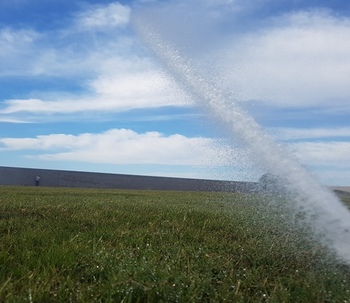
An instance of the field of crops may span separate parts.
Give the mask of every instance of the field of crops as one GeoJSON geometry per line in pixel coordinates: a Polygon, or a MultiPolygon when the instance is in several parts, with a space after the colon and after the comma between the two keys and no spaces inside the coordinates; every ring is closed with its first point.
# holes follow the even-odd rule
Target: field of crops
{"type": "Polygon", "coordinates": [[[28,187],[0,187],[0,302],[245,302],[314,302],[350,302],[350,268],[334,257],[321,242],[311,238],[309,227],[303,223],[303,214],[292,214],[284,201],[276,198],[250,194],[108,190],[28,187]]]}

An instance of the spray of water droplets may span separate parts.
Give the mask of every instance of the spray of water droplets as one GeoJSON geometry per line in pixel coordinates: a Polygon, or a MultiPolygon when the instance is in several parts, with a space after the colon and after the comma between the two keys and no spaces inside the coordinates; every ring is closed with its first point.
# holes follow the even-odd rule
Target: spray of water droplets
{"type": "Polygon", "coordinates": [[[160,61],[167,71],[195,102],[209,113],[211,118],[216,120],[226,131],[233,145],[238,139],[246,145],[254,161],[261,167],[280,179],[287,190],[290,202],[296,210],[302,209],[315,234],[323,236],[325,241],[337,254],[342,259],[350,264],[350,213],[334,194],[319,184],[304,167],[297,162],[286,150],[283,146],[274,141],[259,125],[252,117],[238,106],[231,98],[227,97],[229,93],[215,85],[207,74],[201,73],[190,60],[186,60],[174,46],[159,35],[149,22],[140,19],[135,22],[135,26],[139,35],[160,61]]]}

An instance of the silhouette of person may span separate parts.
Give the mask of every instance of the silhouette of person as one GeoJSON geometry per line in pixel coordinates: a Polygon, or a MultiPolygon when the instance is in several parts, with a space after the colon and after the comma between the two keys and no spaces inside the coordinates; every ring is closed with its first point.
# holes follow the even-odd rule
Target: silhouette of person
{"type": "Polygon", "coordinates": [[[38,174],[35,179],[36,185],[37,186],[39,186],[40,177],[38,174]]]}

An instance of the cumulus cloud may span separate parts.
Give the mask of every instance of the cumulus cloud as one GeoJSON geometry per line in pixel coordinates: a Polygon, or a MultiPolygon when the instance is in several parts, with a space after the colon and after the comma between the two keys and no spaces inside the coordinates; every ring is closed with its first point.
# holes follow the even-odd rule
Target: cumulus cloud
{"type": "Polygon", "coordinates": [[[91,111],[109,112],[113,111],[118,112],[138,108],[150,108],[166,106],[185,106],[189,104],[189,99],[177,86],[172,79],[157,67],[150,58],[144,55],[135,43],[133,34],[107,30],[127,25],[131,8],[117,2],[106,5],[89,6],[83,11],[74,16],[75,26],[54,33],[49,32],[41,34],[39,43],[37,32],[20,30],[3,31],[0,40],[4,42],[5,48],[22,50],[24,54],[13,55],[9,50],[2,59],[3,64],[0,75],[4,76],[55,77],[55,82],[61,79],[70,79],[82,88],[78,94],[58,91],[41,93],[40,91],[29,93],[30,97],[3,100],[0,109],[0,115],[12,115],[11,121],[19,120],[18,115],[24,120],[32,121],[31,115],[46,114],[61,114],[91,111]],[[101,30],[104,34],[91,37],[81,30],[88,31],[101,30]],[[53,33],[60,42],[50,39],[53,33]],[[22,113],[27,113],[26,119],[22,113]],[[8,59],[12,56],[14,60],[8,59]]]}
{"type": "Polygon", "coordinates": [[[293,12],[270,20],[267,25],[260,30],[256,30],[244,34],[232,35],[231,42],[226,46],[225,55],[220,59],[223,61],[221,73],[226,76],[226,84],[233,88],[233,93],[238,100],[260,100],[273,105],[291,107],[310,107],[314,106],[331,107],[347,105],[349,101],[350,91],[348,81],[350,74],[350,19],[338,18],[329,13],[322,11],[311,11],[309,12],[293,12]]]}
{"type": "MultiPolygon", "coordinates": [[[[223,174],[227,175],[228,167],[252,168],[252,162],[246,150],[240,148],[229,146],[226,142],[204,137],[188,137],[178,134],[166,136],[159,132],[138,133],[129,129],[111,129],[101,133],[84,133],[76,135],[68,134],[59,134],[41,135],[30,138],[0,138],[0,151],[13,151],[18,150],[27,151],[38,151],[37,156],[30,155],[24,157],[46,161],[70,161],[102,164],[107,163],[120,165],[135,164],[196,166],[215,167],[223,167],[223,174]]],[[[347,176],[350,168],[350,142],[342,142],[331,141],[327,142],[304,142],[290,143],[286,146],[296,158],[305,166],[312,169],[315,175],[326,183],[331,184],[344,184],[343,175],[347,176]],[[338,178],[326,179],[332,174],[338,178]],[[323,172],[323,168],[328,169],[323,172]]]]}
{"type": "Polygon", "coordinates": [[[296,159],[311,171],[322,183],[330,185],[348,185],[348,181],[350,177],[350,142],[347,141],[350,137],[350,127],[333,127],[327,128],[323,127],[317,128],[288,128],[278,127],[268,129],[271,134],[278,140],[282,140],[287,148],[296,159]]]}
{"type": "Polygon", "coordinates": [[[350,148],[350,142],[344,142],[331,141],[327,142],[301,142],[288,145],[301,162],[309,167],[315,166],[320,167],[330,167],[340,169],[350,169],[350,156],[349,152],[350,148]]]}
{"type": "Polygon", "coordinates": [[[21,64],[28,67],[31,63],[25,62],[33,58],[33,54],[36,42],[37,44],[40,40],[41,36],[38,32],[30,29],[22,29],[16,30],[9,27],[0,28],[0,61],[1,67],[0,72],[0,76],[10,76],[15,75],[22,70],[21,64]]]}
{"type": "MultiPolygon", "coordinates": [[[[1,66],[0,73],[0,77],[28,77],[53,76],[58,77],[63,75],[67,77],[73,74],[76,75],[78,71],[82,71],[81,64],[79,68],[77,57],[74,61],[75,56],[68,47],[59,47],[51,40],[53,35],[59,42],[60,35],[56,32],[54,35],[41,33],[32,29],[28,29],[0,28],[0,41],[1,45],[0,54],[0,62],[1,66]]],[[[86,71],[86,67],[82,70],[86,71]]]]}
{"type": "Polygon", "coordinates": [[[278,139],[283,140],[297,140],[314,139],[339,138],[343,137],[344,138],[350,138],[350,127],[339,127],[337,128],[273,128],[269,129],[272,134],[278,139]]]}
{"type": "Polygon", "coordinates": [[[76,25],[78,29],[85,30],[104,30],[111,29],[117,27],[122,27],[127,25],[129,21],[131,9],[127,6],[125,6],[117,2],[106,5],[96,5],[92,6],[84,11],[77,14],[76,19],[76,25]]]}
{"type": "Polygon", "coordinates": [[[312,172],[313,175],[322,183],[326,185],[333,185],[337,186],[341,185],[345,186],[349,186],[350,170],[350,156],[349,152],[350,148],[350,142],[344,141],[332,141],[304,142],[288,143],[287,146],[298,161],[312,172]]]}
{"type": "Polygon", "coordinates": [[[18,119],[10,117],[1,117],[0,115],[0,123],[12,123],[16,124],[27,123],[29,122],[24,119],[22,120],[23,119],[18,119]]]}
{"type": "Polygon", "coordinates": [[[125,59],[132,57],[134,52],[133,47],[133,35],[122,30],[128,25],[131,8],[116,2],[105,5],[88,5],[59,27],[42,31],[26,27],[22,28],[0,27],[0,41],[1,45],[0,54],[0,76],[43,77],[70,78],[74,81],[81,81],[99,74],[99,67],[105,65],[106,61],[125,55],[125,59]]]}
{"type": "Polygon", "coordinates": [[[114,103],[116,107],[122,105],[127,108],[132,108],[136,107],[140,108],[175,105],[182,106],[190,104],[190,100],[183,91],[181,91],[173,80],[166,74],[158,70],[147,69],[149,70],[129,71],[125,71],[122,73],[116,73],[113,75],[103,75],[91,81],[90,86],[96,94],[100,96],[114,99],[114,103]]]}
{"type": "MultiPolygon", "coordinates": [[[[348,81],[350,73],[350,19],[325,9],[294,9],[289,12],[264,12],[264,18],[256,19],[257,7],[262,7],[265,1],[249,1],[245,4],[241,1],[206,1],[200,4],[196,1],[173,1],[171,5],[157,7],[153,10],[142,12],[135,22],[140,23],[139,19],[143,19],[145,24],[150,24],[165,41],[173,45],[193,64],[219,86],[230,92],[236,101],[261,101],[273,106],[306,108],[313,107],[342,107],[349,111],[350,88],[348,81]]],[[[274,6],[278,6],[276,1],[267,1],[274,6]]]]}
{"type": "Polygon", "coordinates": [[[55,134],[38,136],[34,138],[0,138],[1,150],[28,150],[47,151],[34,157],[44,160],[53,161],[59,160],[72,161],[79,161],[93,163],[130,164],[152,164],[175,165],[229,165],[242,163],[246,156],[242,150],[238,149],[233,149],[220,143],[213,139],[201,137],[188,137],[178,134],[166,136],[158,132],[137,133],[129,129],[111,129],[100,134],[86,133],[77,135],[65,134],[55,134]]]}
{"type": "MultiPolygon", "coordinates": [[[[218,30],[220,13],[208,23],[202,20],[204,27],[200,26],[200,14],[185,13],[182,19],[188,19],[196,26],[180,33],[181,25],[186,26],[186,21],[176,26],[169,24],[184,14],[178,5],[173,13],[169,7],[166,20],[159,17],[159,25],[166,27],[161,31],[173,33],[175,41],[179,39],[186,44],[189,51],[196,51],[192,59],[202,66],[205,74],[209,74],[218,85],[230,90],[236,100],[259,100],[273,105],[291,107],[340,107],[349,108],[350,87],[347,80],[350,76],[350,20],[344,17],[339,18],[326,11],[318,11],[296,12],[268,18],[262,24],[261,29],[227,29],[223,33],[218,30]]],[[[31,30],[1,29],[0,38],[2,45],[0,55],[2,66],[1,75],[20,75],[51,76],[76,79],[85,90],[82,94],[68,99],[64,96],[58,100],[36,96],[26,100],[6,100],[2,113],[13,113],[17,111],[33,112],[39,108],[34,105],[40,103],[41,113],[94,110],[108,110],[159,106],[176,104],[181,106],[189,103],[189,99],[176,86],[157,66],[151,64],[151,59],[141,52],[131,33],[109,32],[108,28],[125,27],[129,23],[131,8],[116,2],[106,5],[90,6],[74,16],[75,28],[66,28],[65,34],[55,33],[64,43],[57,44],[49,37],[31,30]],[[88,38],[87,33],[78,32],[82,30],[103,30],[105,34],[88,38]],[[18,54],[11,50],[22,50],[18,54]]],[[[239,7],[230,1],[215,3],[209,0],[201,10],[206,9],[208,13],[225,11],[229,7],[239,7]]]]}
{"type": "Polygon", "coordinates": [[[7,27],[0,29],[0,42],[3,47],[0,50],[1,53],[10,52],[16,51],[18,46],[21,45],[27,45],[32,43],[36,40],[37,40],[40,35],[36,32],[33,30],[29,30],[25,29],[15,30],[11,28],[7,27]]]}
{"type": "Polygon", "coordinates": [[[88,85],[92,93],[77,97],[73,95],[70,99],[61,95],[58,100],[42,99],[12,99],[4,101],[4,108],[0,110],[0,115],[12,114],[25,112],[34,114],[45,113],[58,113],[58,114],[83,112],[90,111],[97,111],[106,112],[111,111],[118,112],[132,109],[143,108],[150,108],[166,106],[185,106],[190,104],[189,98],[183,93],[167,75],[155,70],[141,70],[132,72],[118,73],[114,75],[107,75],[101,76],[96,79],[89,81],[88,85]]]}

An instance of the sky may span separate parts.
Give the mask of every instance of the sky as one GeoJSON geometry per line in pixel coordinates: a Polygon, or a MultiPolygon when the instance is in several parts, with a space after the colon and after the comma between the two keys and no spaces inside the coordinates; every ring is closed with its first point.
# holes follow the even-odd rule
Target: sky
{"type": "Polygon", "coordinates": [[[231,100],[257,121],[265,132],[288,150],[322,185],[350,186],[350,2],[341,0],[328,1],[276,0],[137,0],[131,1],[87,0],[83,1],[65,0],[0,0],[0,166],[22,167],[192,178],[256,181],[264,172],[260,162],[249,155],[249,149],[237,139],[237,143],[228,140],[225,132],[210,114],[198,105],[164,66],[140,33],[140,27],[150,24],[164,40],[172,45],[188,60],[192,61],[206,77],[231,100]]]}

